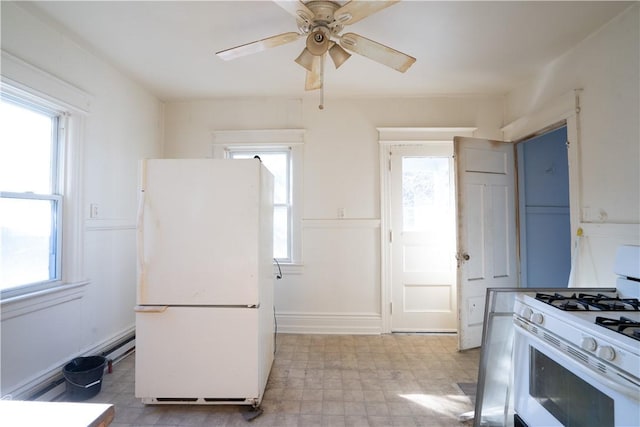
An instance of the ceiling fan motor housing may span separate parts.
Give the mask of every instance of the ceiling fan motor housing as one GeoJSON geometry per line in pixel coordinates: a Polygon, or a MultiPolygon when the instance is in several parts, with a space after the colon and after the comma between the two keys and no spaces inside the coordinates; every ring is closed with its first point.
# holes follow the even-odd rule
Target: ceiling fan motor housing
{"type": "Polygon", "coordinates": [[[344,14],[335,18],[334,12],[340,8],[340,4],[329,1],[310,1],[305,4],[307,11],[311,12],[314,16],[308,16],[308,12],[302,11],[297,11],[297,22],[299,30],[305,34],[312,32],[318,27],[324,27],[328,29],[330,34],[337,35],[344,27],[343,23],[351,18],[351,14],[344,14]]]}

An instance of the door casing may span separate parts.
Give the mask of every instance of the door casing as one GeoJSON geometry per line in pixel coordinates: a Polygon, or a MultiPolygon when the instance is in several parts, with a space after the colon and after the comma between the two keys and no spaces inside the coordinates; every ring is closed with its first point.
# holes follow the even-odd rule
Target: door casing
{"type": "MultiPolygon", "coordinates": [[[[566,122],[568,150],[571,236],[575,236],[582,220],[581,204],[582,200],[580,152],[581,134],[580,97],[583,89],[577,88],[568,91],[550,100],[534,111],[528,112],[501,128],[503,140],[517,143],[556,126],[561,122],[566,122]]],[[[384,128],[377,128],[379,135],[380,183],[380,225],[381,253],[380,257],[381,329],[383,333],[391,333],[391,318],[389,310],[391,298],[391,272],[389,266],[390,258],[389,241],[390,221],[389,202],[390,179],[388,172],[390,146],[396,144],[426,144],[433,142],[452,141],[454,136],[463,136],[472,137],[478,129],[474,127],[458,127],[384,128]]]]}
{"type": "Polygon", "coordinates": [[[380,296],[381,326],[382,333],[391,333],[391,315],[390,311],[392,278],[390,265],[391,255],[389,237],[391,229],[390,192],[391,187],[389,166],[391,146],[396,145],[424,145],[447,142],[452,143],[454,136],[472,136],[478,128],[472,127],[424,127],[418,128],[413,127],[409,128],[377,128],[379,135],[380,182],[380,282],[381,298],[380,296]]]}

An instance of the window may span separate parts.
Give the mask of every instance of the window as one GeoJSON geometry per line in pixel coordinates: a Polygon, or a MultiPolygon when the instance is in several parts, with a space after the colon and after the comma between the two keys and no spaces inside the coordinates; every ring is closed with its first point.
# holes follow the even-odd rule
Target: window
{"type": "Polygon", "coordinates": [[[83,185],[81,166],[83,162],[83,135],[86,117],[90,113],[93,97],[82,90],[2,50],[1,56],[3,66],[0,75],[0,309],[32,306],[36,297],[38,304],[77,296],[88,282],[84,276],[83,185]]]}
{"type": "Polygon", "coordinates": [[[274,256],[280,263],[284,264],[283,268],[287,274],[299,274],[302,261],[301,252],[302,243],[301,236],[302,171],[304,130],[298,129],[275,129],[271,130],[241,130],[213,131],[213,157],[238,159],[243,158],[252,158],[257,154],[264,164],[274,176],[274,256]]]}
{"type": "Polygon", "coordinates": [[[3,93],[0,103],[0,272],[0,291],[61,280],[62,197],[59,186],[60,180],[60,128],[62,113],[29,100],[3,93]]]}
{"type": "Polygon", "coordinates": [[[291,258],[291,212],[292,208],[291,203],[290,168],[290,149],[275,149],[266,150],[236,149],[230,149],[227,156],[232,159],[244,159],[251,158],[258,155],[265,166],[274,176],[274,227],[273,231],[274,245],[273,251],[274,257],[280,261],[286,262],[290,262],[291,258]]]}

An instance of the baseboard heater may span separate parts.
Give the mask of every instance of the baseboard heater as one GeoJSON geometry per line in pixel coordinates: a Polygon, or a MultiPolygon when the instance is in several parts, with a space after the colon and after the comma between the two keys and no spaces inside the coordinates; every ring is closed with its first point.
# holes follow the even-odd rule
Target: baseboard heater
{"type": "MultiPolygon", "coordinates": [[[[31,391],[24,393],[24,397],[20,400],[45,401],[52,401],[61,396],[66,390],[65,380],[61,372],[63,367],[61,366],[56,374],[44,383],[35,387],[31,391]]],[[[110,372],[113,365],[117,363],[135,350],[135,333],[132,334],[115,343],[103,351],[93,355],[99,355],[105,357],[108,362],[108,368],[110,372]]]]}

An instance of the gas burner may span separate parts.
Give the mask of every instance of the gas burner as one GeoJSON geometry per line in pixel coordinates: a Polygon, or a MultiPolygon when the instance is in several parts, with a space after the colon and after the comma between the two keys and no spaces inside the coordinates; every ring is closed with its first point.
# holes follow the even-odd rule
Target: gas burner
{"type": "Polygon", "coordinates": [[[552,306],[561,310],[568,311],[580,311],[589,310],[588,304],[582,301],[577,297],[575,293],[569,296],[557,293],[551,294],[537,293],[535,299],[546,303],[552,306]]]}
{"type": "Polygon", "coordinates": [[[537,293],[535,298],[552,306],[565,311],[640,311],[640,304],[637,298],[622,298],[600,294],[595,295],[583,293],[578,294],[564,295],[558,293],[552,294],[537,293]]]}
{"type": "Polygon", "coordinates": [[[602,311],[640,311],[640,305],[638,299],[634,298],[626,298],[612,297],[600,294],[596,295],[583,294],[579,294],[578,298],[586,302],[590,306],[602,311]]]}
{"type": "Polygon", "coordinates": [[[620,333],[640,341],[640,322],[630,319],[626,317],[622,316],[618,319],[615,319],[598,316],[596,319],[595,323],[606,328],[620,333]]]}

